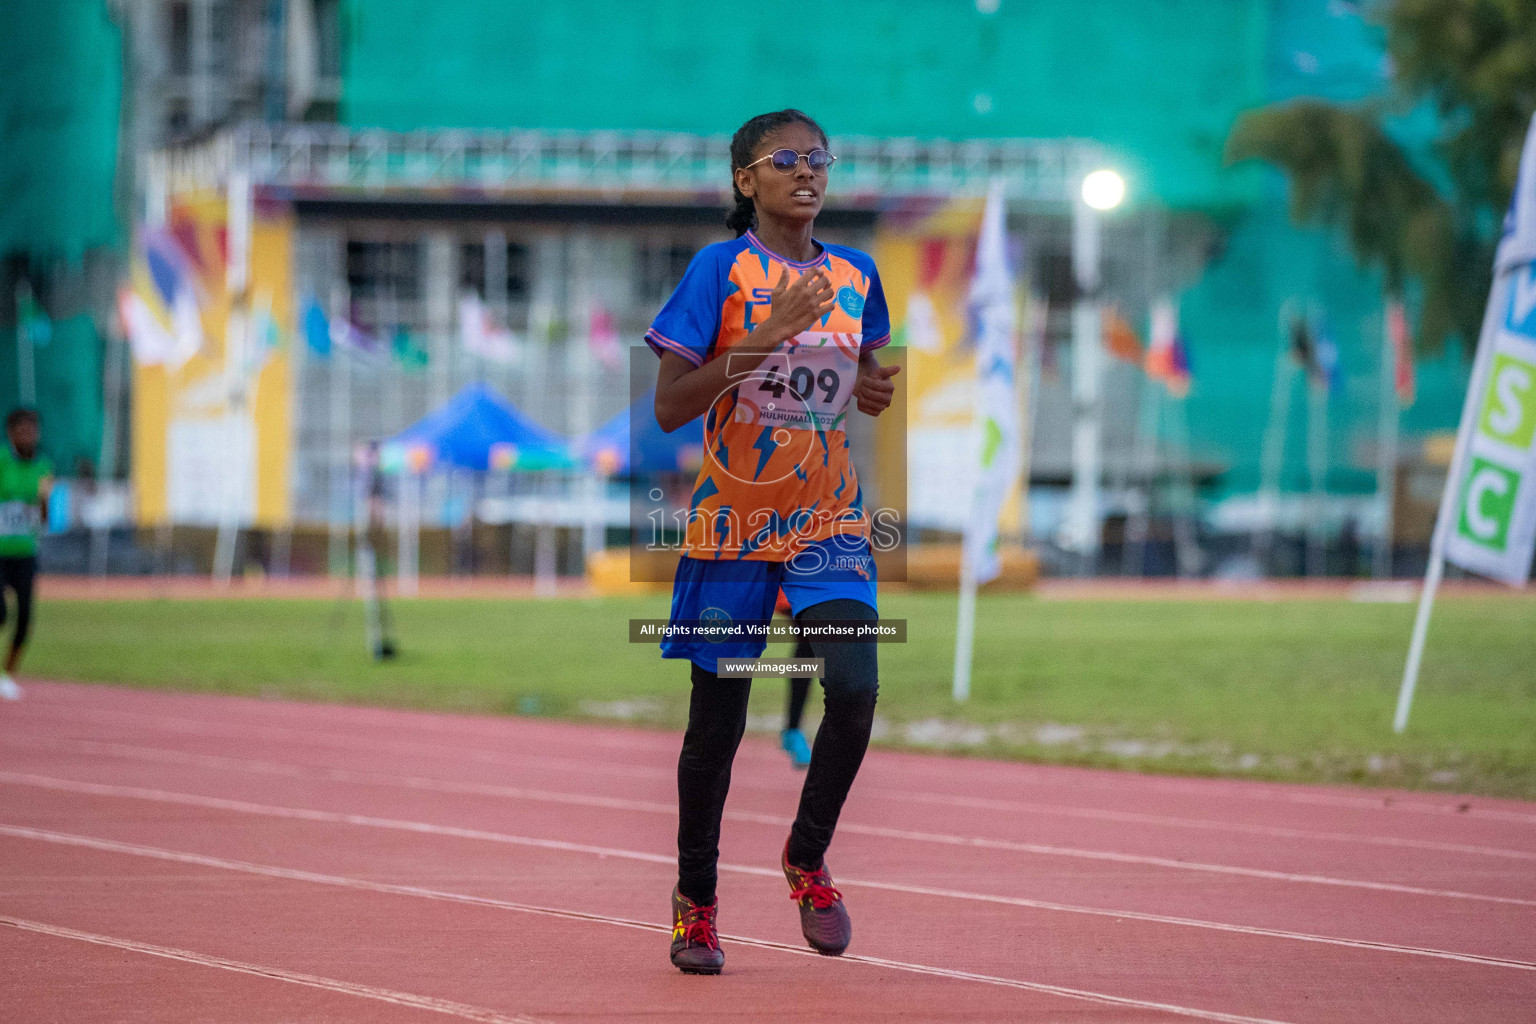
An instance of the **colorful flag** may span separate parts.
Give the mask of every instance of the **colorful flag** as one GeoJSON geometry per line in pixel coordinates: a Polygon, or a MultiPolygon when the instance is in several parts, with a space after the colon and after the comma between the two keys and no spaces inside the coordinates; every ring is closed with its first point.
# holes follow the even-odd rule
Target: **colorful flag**
{"type": "Polygon", "coordinates": [[[429,354],[420,343],[416,335],[403,325],[397,325],[392,338],[391,350],[394,361],[408,371],[418,371],[427,367],[430,362],[429,354]]]}
{"type": "Polygon", "coordinates": [[[461,346],[465,351],[491,362],[507,365],[518,361],[523,346],[521,338],[498,324],[478,296],[471,292],[465,292],[459,303],[459,330],[461,346]]]}
{"type": "Polygon", "coordinates": [[[1117,309],[1111,307],[1104,310],[1102,318],[1102,343],[1105,351],[1114,357],[1139,366],[1143,363],[1144,355],[1142,342],[1131,325],[1117,309]]]}
{"type": "Polygon", "coordinates": [[[1416,376],[1412,341],[1403,304],[1395,300],[1388,303],[1386,314],[1386,327],[1393,354],[1394,363],[1393,370],[1394,389],[1400,406],[1404,408],[1411,407],[1416,399],[1416,376]]]}
{"type": "Polygon", "coordinates": [[[362,358],[382,359],[385,354],[383,344],[378,336],[353,322],[350,318],[333,318],[328,316],[313,295],[307,295],[303,303],[302,327],[309,349],[320,359],[328,358],[336,349],[345,348],[362,358]]]}
{"type": "Polygon", "coordinates": [[[1290,320],[1290,356],[1306,373],[1312,384],[1332,393],[1341,384],[1341,366],[1339,350],[1325,321],[1296,313],[1290,320]]]}
{"type": "Polygon", "coordinates": [[[282,346],[282,332],[272,312],[270,294],[262,292],[257,294],[251,304],[247,342],[243,347],[240,370],[249,379],[260,373],[273,352],[282,346]]]}
{"type": "Polygon", "coordinates": [[[1313,375],[1314,382],[1331,394],[1337,391],[1342,381],[1342,370],[1339,350],[1326,321],[1318,323],[1315,333],[1315,365],[1313,375]]]}
{"type": "Polygon", "coordinates": [[[174,304],[178,296],[184,292],[195,290],[195,278],[190,260],[173,234],[164,228],[150,228],[142,233],[140,250],[149,272],[150,277],[162,302],[168,307],[174,304]]]}
{"type": "Polygon", "coordinates": [[[338,346],[349,349],[357,355],[369,358],[382,359],[385,354],[383,343],[378,335],[364,328],[347,318],[337,322],[333,320],[331,324],[332,330],[331,334],[333,347],[338,346]]]}
{"type": "Polygon", "coordinates": [[[282,347],[283,339],[281,330],[272,312],[271,295],[262,293],[257,296],[252,309],[254,349],[264,361],[266,354],[282,347]]]}
{"type": "Polygon", "coordinates": [[[36,346],[46,346],[52,338],[52,322],[29,288],[24,289],[17,313],[18,333],[19,339],[27,341],[36,346]]]}
{"type": "Polygon", "coordinates": [[[930,296],[926,291],[914,290],[909,296],[902,328],[904,334],[898,343],[926,353],[937,353],[943,349],[943,334],[936,309],[930,296]]]}
{"type": "Polygon", "coordinates": [[[1151,336],[1144,363],[1145,371],[1150,377],[1161,382],[1172,396],[1182,399],[1188,395],[1192,380],[1187,348],[1178,330],[1177,311],[1172,302],[1165,298],[1154,303],[1151,315],[1151,336]]]}
{"type": "Polygon", "coordinates": [[[963,537],[964,555],[979,586],[1000,574],[999,519],[1006,501],[1017,485],[1021,464],[1018,406],[1015,382],[1017,310],[1015,304],[1015,283],[1007,258],[1003,183],[995,180],[989,191],[976,250],[975,270],[968,297],[968,311],[976,346],[976,414],[980,437],[979,467],[969,518],[963,537]]]}
{"type": "Polygon", "coordinates": [[[623,361],[621,345],[614,316],[607,309],[599,305],[594,307],[591,314],[589,329],[589,351],[598,362],[609,369],[616,369],[622,366],[623,361]]]}
{"type": "Polygon", "coordinates": [[[1296,313],[1291,319],[1289,328],[1290,342],[1290,355],[1293,361],[1310,375],[1316,372],[1316,358],[1314,337],[1311,324],[1305,316],[1296,313]]]}
{"type": "Polygon", "coordinates": [[[133,360],[140,365],[163,365],[167,363],[175,346],[172,334],[168,327],[161,323],[142,298],[133,288],[124,286],[118,293],[118,311],[124,336],[128,339],[133,360]]]}
{"type": "Polygon", "coordinates": [[[148,229],[141,232],[130,267],[130,283],[119,292],[118,311],[135,360],[142,365],[164,365],[177,370],[202,349],[204,342],[199,296],[191,266],[175,237],[163,229],[148,229]]]}
{"type": "Polygon", "coordinates": [[[331,334],[328,319],[317,301],[311,294],[304,299],[301,317],[302,329],[306,342],[311,352],[320,359],[329,358],[331,351],[331,334]]]}

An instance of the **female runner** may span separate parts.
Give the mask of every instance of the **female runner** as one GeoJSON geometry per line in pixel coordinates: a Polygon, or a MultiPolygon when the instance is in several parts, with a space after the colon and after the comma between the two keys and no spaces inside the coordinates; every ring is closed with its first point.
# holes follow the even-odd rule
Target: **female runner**
{"type": "MultiPolygon", "coordinates": [[[[785,110],[753,117],[736,132],[731,147],[735,207],[726,220],[738,238],[702,249],[646,335],[660,357],[655,412],[662,429],[672,431],[705,413],[705,458],[693,495],[670,613],[674,628],[768,623],[781,587],[816,657],[824,660],[824,714],[781,863],[808,944],[822,954],[840,955],[852,939],[849,914],[824,862],[841,809],[867,748],[879,685],[874,640],[832,640],[816,634],[817,623],[872,624],[877,620],[876,577],[869,530],[844,431],[850,402],[867,415],[880,415],[892,402],[894,366],[881,368],[873,352],[890,341],[888,310],[874,262],[862,251],[820,242],[812,235],[834,161],[824,131],[802,111],[785,110]]],[[[744,730],[751,680],[717,676],[718,659],[758,658],[765,643],[739,634],[725,639],[673,633],[662,645],[663,656],[692,662],[689,720],[679,760],[679,876],[673,895],[672,963],[686,973],[719,974],[724,962],[716,928],[718,840],[733,758],[744,730]]]]}

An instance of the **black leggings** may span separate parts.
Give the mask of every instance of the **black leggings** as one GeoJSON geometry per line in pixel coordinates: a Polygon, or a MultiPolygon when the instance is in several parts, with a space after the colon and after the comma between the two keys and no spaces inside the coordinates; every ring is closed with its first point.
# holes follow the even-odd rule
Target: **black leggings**
{"type": "MultiPolygon", "coordinates": [[[[840,811],[864,757],[871,731],[878,690],[877,656],[874,641],[812,641],[815,656],[825,659],[824,716],[812,747],[812,757],[789,839],[788,856],[792,864],[809,869],[820,866],[833,836],[840,811]]],[[[722,678],[693,664],[689,719],[678,764],[679,816],[679,890],[696,904],[714,902],[721,820],[730,782],[732,762],[745,728],[751,680],[722,678]]],[[[862,602],[840,599],[813,605],[796,618],[802,624],[823,620],[876,620],[876,612],[862,602]]]]}
{"type": "Polygon", "coordinates": [[[0,557],[0,629],[5,625],[7,614],[5,595],[7,589],[14,591],[16,595],[16,624],[10,647],[13,652],[19,650],[25,644],[30,628],[33,600],[33,592],[38,560],[34,556],[0,557]]]}
{"type": "MultiPolygon", "coordinates": [[[[785,729],[796,730],[800,728],[804,710],[809,694],[810,686],[812,681],[810,677],[789,678],[786,707],[785,729]]],[[[810,644],[802,638],[797,643],[792,655],[796,660],[809,659],[815,656],[810,644]]]]}

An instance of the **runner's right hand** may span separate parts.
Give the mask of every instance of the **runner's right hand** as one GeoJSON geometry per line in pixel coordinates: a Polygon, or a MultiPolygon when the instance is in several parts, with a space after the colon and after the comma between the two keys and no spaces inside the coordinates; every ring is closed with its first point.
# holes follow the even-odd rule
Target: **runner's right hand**
{"type": "Polygon", "coordinates": [[[791,272],[786,267],[772,290],[770,297],[770,316],[756,330],[770,329],[768,335],[777,342],[792,338],[808,328],[833,308],[835,297],[830,278],[824,267],[819,267],[810,273],[798,276],[791,281],[791,272]]]}

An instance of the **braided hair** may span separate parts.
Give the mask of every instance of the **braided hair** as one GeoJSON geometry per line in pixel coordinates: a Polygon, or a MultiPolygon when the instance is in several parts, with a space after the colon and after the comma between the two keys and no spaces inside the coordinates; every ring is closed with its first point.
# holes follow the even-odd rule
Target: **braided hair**
{"type": "Polygon", "coordinates": [[[726,217],[726,225],[738,238],[756,226],[756,211],[753,199],[742,194],[734,182],[734,172],[752,162],[754,152],[764,137],[773,131],[791,124],[804,124],[821,136],[823,147],[828,144],[826,133],[810,116],[797,109],[785,109],[755,116],[743,124],[732,137],[730,151],[735,205],[726,217]]]}

